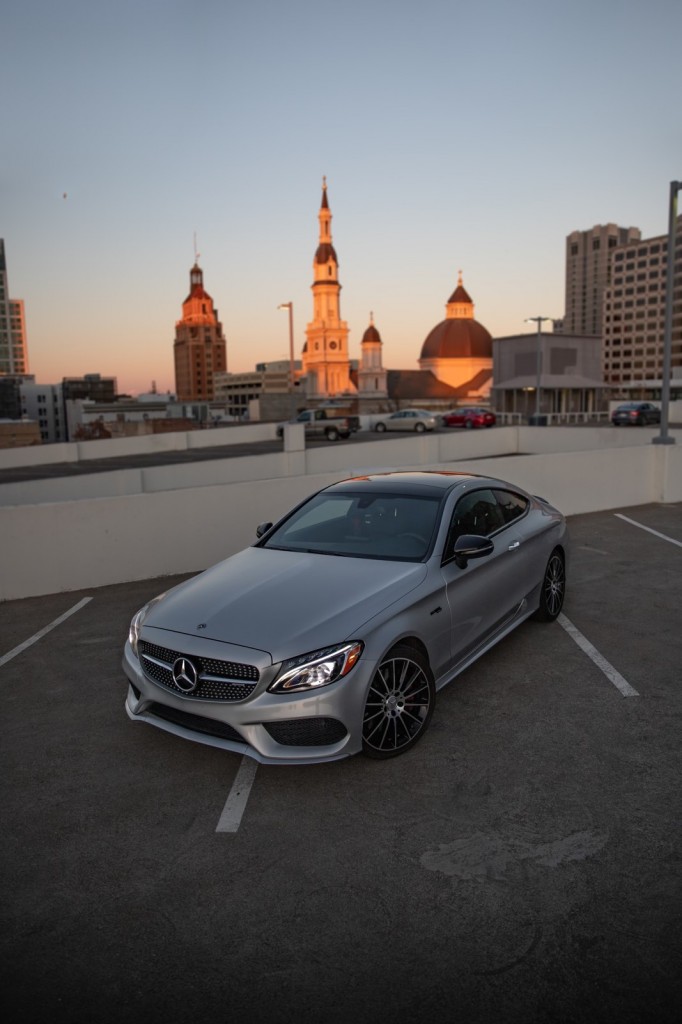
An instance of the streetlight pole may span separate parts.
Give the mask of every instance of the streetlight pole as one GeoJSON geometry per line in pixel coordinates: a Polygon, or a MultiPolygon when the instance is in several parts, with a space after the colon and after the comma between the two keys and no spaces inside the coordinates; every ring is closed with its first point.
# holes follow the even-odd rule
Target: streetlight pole
{"type": "Polygon", "coordinates": [[[664,338],[664,351],[662,377],[660,434],[652,439],[653,444],[674,444],[676,439],[669,436],[668,429],[671,364],[672,338],[673,299],[677,221],[677,196],[682,187],[682,182],[670,181],[669,224],[667,252],[666,295],[664,338]]]}
{"type": "Polygon", "coordinates": [[[293,319],[293,302],[289,301],[278,306],[278,309],[288,309],[289,315],[289,380],[290,414],[293,416],[295,376],[294,365],[294,342],[293,319]]]}
{"type": "Polygon", "coordinates": [[[533,322],[537,323],[536,367],[536,390],[535,413],[535,425],[539,425],[540,403],[541,381],[542,358],[541,347],[542,324],[546,321],[550,321],[554,322],[552,318],[544,316],[528,317],[525,322],[533,322]]]}

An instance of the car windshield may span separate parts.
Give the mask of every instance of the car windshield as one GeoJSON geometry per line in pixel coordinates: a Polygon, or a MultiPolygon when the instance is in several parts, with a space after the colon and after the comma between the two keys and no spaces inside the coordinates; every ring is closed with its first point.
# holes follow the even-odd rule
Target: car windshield
{"type": "Polygon", "coordinates": [[[314,496],[295,512],[261,543],[263,547],[294,551],[303,551],[329,555],[395,560],[421,561],[427,553],[438,518],[439,499],[420,496],[384,493],[344,493],[324,492],[314,496]]]}

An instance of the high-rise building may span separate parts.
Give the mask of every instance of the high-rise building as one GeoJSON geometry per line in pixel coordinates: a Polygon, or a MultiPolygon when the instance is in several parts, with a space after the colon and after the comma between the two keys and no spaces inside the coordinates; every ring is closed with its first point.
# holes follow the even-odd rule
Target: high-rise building
{"type": "MultiPolygon", "coordinates": [[[[611,254],[611,281],[604,294],[604,321],[602,359],[604,380],[610,384],[630,386],[661,381],[663,369],[668,234],[644,240],[632,241],[613,250],[611,254]]],[[[671,348],[671,374],[682,386],[682,216],[677,218],[676,241],[676,255],[673,282],[673,314],[671,348]]]]}
{"type": "Polygon", "coordinates": [[[215,393],[214,374],[227,370],[226,342],[216,308],[210,295],[204,289],[202,271],[196,261],[190,272],[190,291],[182,306],[182,318],[176,323],[174,349],[175,377],[175,388],[179,402],[213,400],[215,393]]]}
{"type": "Polygon", "coordinates": [[[638,228],[623,228],[611,223],[604,225],[597,225],[586,231],[573,231],[566,239],[565,315],[563,321],[563,333],[574,335],[602,335],[603,292],[610,283],[610,255],[617,246],[639,240],[642,234],[638,228]]]}
{"type": "Polygon", "coordinates": [[[0,374],[15,375],[25,375],[29,373],[24,310],[23,300],[10,299],[4,240],[0,238],[0,374]]]}
{"type": "Polygon", "coordinates": [[[307,398],[314,399],[352,393],[356,390],[350,379],[351,366],[348,353],[348,324],[340,318],[340,294],[341,286],[338,280],[338,260],[332,241],[331,225],[332,215],[328,203],[326,179],[323,179],[322,199],[319,214],[319,239],[313,262],[314,279],[311,287],[313,294],[313,320],[306,325],[306,338],[302,359],[307,398]]]}

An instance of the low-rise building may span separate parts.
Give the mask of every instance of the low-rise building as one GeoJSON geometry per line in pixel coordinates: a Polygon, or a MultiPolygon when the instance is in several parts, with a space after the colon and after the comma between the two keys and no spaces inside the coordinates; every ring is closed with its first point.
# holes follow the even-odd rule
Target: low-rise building
{"type": "Polygon", "coordinates": [[[492,339],[493,369],[492,406],[500,413],[516,414],[523,419],[530,419],[537,414],[544,416],[559,414],[564,416],[593,415],[607,412],[609,388],[601,379],[601,337],[535,332],[492,339]]]}

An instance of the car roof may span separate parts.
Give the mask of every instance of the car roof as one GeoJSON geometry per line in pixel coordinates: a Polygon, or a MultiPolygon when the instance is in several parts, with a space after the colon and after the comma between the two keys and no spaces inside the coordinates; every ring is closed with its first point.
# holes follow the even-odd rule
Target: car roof
{"type": "Polygon", "coordinates": [[[431,496],[440,495],[451,490],[460,485],[479,481],[494,486],[512,487],[502,481],[480,475],[445,471],[407,471],[389,471],[348,478],[331,485],[324,490],[340,493],[363,491],[378,493],[410,494],[414,495],[431,496]]]}

